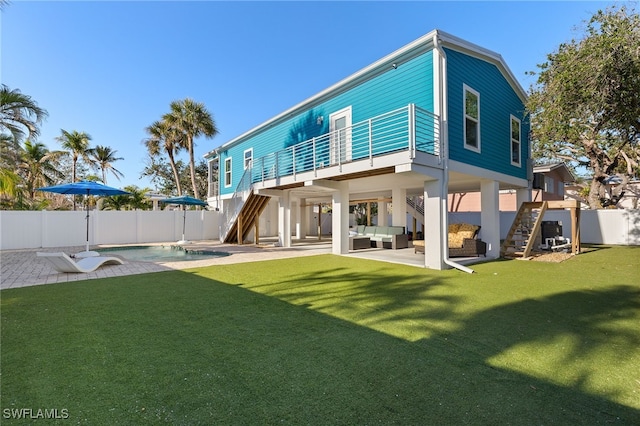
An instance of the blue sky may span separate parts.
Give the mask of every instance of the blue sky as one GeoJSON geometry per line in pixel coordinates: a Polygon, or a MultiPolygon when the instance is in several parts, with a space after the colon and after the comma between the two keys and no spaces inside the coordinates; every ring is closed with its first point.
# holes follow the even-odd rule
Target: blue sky
{"type": "Polygon", "coordinates": [[[61,148],[55,140],[61,129],[89,132],[93,145],[111,146],[123,160],[114,164],[125,176],[119,181],[109,174],[107,184],[119,187],[131,184],[152,188],[151,182],[140,177],[147,158],[144,129],[168,110],[171,101],[188,97],[204,103],[213,115],[220,133],[213,139],[197,139],[196,158],[207,152],[436,28],[501,54],[526,91],[536,80],[524,73],[535,69],[558,45],[582,34],[576,27],[613,2],[507,2],[432,2],[226,2],[208,1],[186,2],[117,2],[103,1],[35,2],[14,1],[2,10],[0,82],[29,95],[50,113],[38,139],[52,150],[61,148]]]}

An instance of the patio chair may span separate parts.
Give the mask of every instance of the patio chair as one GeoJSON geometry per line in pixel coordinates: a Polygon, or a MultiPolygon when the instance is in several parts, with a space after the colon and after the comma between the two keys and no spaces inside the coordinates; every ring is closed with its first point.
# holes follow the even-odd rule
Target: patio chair
{"type": "Polygon", "coordinates": [[[91,272],[106,264],[124,264],[123,260],[115,257],[104,256],[80,258],[77,262],[66,254],[61,252],[55,252],[51,253],[47,252],[38,252],[36,257],[44,257],[53,264],[54,269],[60,272],[69,273],[86,273],[91,272]]]}

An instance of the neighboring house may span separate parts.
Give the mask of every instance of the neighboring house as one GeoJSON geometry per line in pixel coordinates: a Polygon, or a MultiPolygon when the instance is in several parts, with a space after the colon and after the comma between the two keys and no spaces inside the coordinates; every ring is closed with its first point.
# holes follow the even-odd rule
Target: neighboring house
{"type": "MultiPolygon", "coordinates": [[[[623,192],[619,187],[621,183],[621,179],[616,176],[609,178],[606,182],[606,199],[614,199],[614,203],[604,208],[613,209],[636,209],[640,208],[640,180],[635,178],[630,180],[623,192]],[[616,196],[619,199],[615,200],[616,196]]],[[[568,198],[574,199],[582,201],[582,208],[588,209],[589,205],[583,201],[583,197],[579,195],[583,188],[582,186],[576,185],[572,185],[565,188],[566,192],[568,198]]]]}
{"type": "MultiPolygon", "coordinates": [[[[530,201],[540,201],[565,200],[565,184],[574,182],[575,178],[567,166],[563,163],[534,166],[533,171],[533,177],[530,201]]],[[[474,212],[481,211],[481,201],[479,192],[465,192],[463,193],[450,193],[448,199],[449,212],[474,212]]],[[[516,195],[516,190],[501,190],[499,196],[499,211],[517,211],[519,207],[518,199],[516,195]]]]}
{"type": "Polygon", "coordinates": [[[209,204],[222,210],[224,218],[221,236],[226,242],[242,241],[252,233],[258,235],[259,216],[269,203],[277,203],[277,233],[283,246],[290,246],[292,233],[304,238],[312,206],[330,202],[332,209],[332,250],[336,255],[349,251],[349,204],[354,201],[377,199],[392,204],[392,225],[407,227],[408,200],[417,196],[424,197],[425,233],[425,267],[443,269],[449,265],[447,241],[447,194],[479,191],[481,195],[481,237],[488,245],[488,257],[498,257],[500,249],[499,190],[517,190],[519,200],[528,201],[530,169],[529,125],[525,111],[526,94],[500,55],[441,31],[435,30],[206,154],[210,173],[209,204]]]}

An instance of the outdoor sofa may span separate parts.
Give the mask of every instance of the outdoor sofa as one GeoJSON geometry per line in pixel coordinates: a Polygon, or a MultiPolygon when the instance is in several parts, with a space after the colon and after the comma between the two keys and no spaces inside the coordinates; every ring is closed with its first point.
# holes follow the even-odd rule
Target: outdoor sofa
{"type": "Polygon", "coordinates": [[[405,232],[405,228],[401,226],[368,226],[360,225],[352,231],[350,241],[356,241],[360,240],[361,245],[355,245],[355,247],[364,248],[362,244],[366,244],[366,238],[369,238],[369,247],[395,249],[408,248],[408,236],[405,232]]]}

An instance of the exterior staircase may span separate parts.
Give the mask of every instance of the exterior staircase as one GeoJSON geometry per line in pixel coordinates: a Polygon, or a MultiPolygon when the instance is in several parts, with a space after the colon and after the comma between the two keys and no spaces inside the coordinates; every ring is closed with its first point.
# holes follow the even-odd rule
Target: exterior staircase
{"type": "Polygon", "coordinates": [[[501,256],[507,258],[517,258],[526,259],[530,256],[541,229],[541,225],[544,214],[548,207],[548,202],[526,202],[522,203],[514,219],[514,221],[501,247],[501,256]]]}
{"type": "Polygon", "coordinates": [[[239,212],[229,227],[223,242],[233,244],[235,243],[241,244],[249,234],[254,227],[261,214],[269,203],[271,197],[262,195],[258,195],[250,192],[247,199],[244,202],[239,212]]]}

